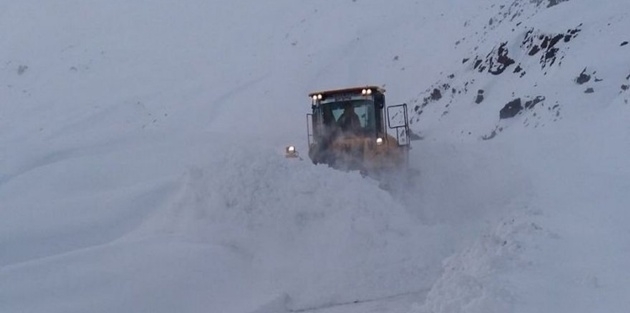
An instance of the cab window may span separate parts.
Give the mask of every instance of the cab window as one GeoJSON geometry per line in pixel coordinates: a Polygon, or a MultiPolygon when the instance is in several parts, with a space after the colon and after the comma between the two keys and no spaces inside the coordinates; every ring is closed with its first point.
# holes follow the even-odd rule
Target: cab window
{"type": "Polygon", "coordinates": [[[326,104],[323,112],[324,124],[329,126],[333,120],[337,122],[343,113],[345,105],[349,103],[353,106],[355,112],[359,118],[361,128],[365,131],[373,131],[376,129],[374,111],[374,103],[370,100],[350,100],[348,101],[334,102],[326,104]]]}

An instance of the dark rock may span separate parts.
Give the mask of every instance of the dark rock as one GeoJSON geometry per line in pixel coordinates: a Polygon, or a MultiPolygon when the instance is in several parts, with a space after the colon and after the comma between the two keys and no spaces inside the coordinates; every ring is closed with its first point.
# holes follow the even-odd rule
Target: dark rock
{"type": "Polygon", "coordinates": [[[623,91],[627,91],[630,87],[630,85],[622,85],[621,88],[623,91]]]}
{"type": "Polygon", "coordinates": [[[590,81],[591,77],[591,76],[585,73],[586,71],[586,67],[575,80],[577,84],[581,85],[590,81]]]}
{"type": "Polygon", "coordinates": [[[515,67],[514,73],[518,73],[522,71],[523,68],[519,65],[521,64],[517,65],[516,69],[515,67]]]}
{"type": "Polygon", "coordinates": [[[476,60],[474,66],[475,70],[476,69],[481,65],[483,61],[481,60],[476,60]]]}
{"type": "Polygon", "coordinates": [[[462,60],[462,64],[465,64],[468,60],[469,62],[469,58],[465,58],[462,60]]]}
{"type": "Polygon", "coordinates": [[[534,99],[526,102],[525,102],[524,106],[526,109],[530,109],[534,108],[537,104],[542,102],[546,99],[545,98],[544,96],[539,96],[534,99]]]}
{"type": "Polygon", "coordinates": [[[483,140],[490,140],[496,137],[498,133],[497,134],[497,129],[493,130],[489,135],[485,135],[480,138],[483,140]]]}
{"type": "Polygon", "coordinates": [[[566,1],[569,1],[567,0],[549,0],[549,2],[547,6],[548,8],[551,7],[552,7],[566,1]]]}
{"type": "Polygon", "coordinates": [[[623,41],[625,42],[622,42],[620,46],[624,46],[628,44],[628,41],[623,41]]]}
{"type": "Polygon", "coordinates": [[[543,69],[556,63],[556,61],[561,61],[564,56],[558,56],[560,50],[558,46],[560,42],[568,43],[573,38],[575,38],[580,31],[581,23],[576,29],[569,29],[566,33],[558,34],[541,34],[535,35],[533,28],[527,31],[521,45],[523,49],[528,51],[528,55],[531,56],[537,55],[541,51],[543,52],[540,58],[540,62],[543,69]]]}
{"type": "Polygon", "coordinates": [[[501,66],[502,64],[504,69],[511,65],[515,63],[516,62],[512,59],[508,57],[508,49],[504,48],[507,43],[504,43],[503,45],[499,47],[499,57],[497,62],[501,64],[501,66]]]}
{"type": "Polygon", "coordinates": [[[484,90],[478,90],[477,97],[476,95],[475,103],[478,104],[482,103],[484,99],[484,90]]]}
{"type": "Polygon", "coordinates": [[[577,28],[573,29],[569,29],[568,32],[569,34],[574,35],[575,35],[581,31],[581,29],[579,29],[582,25],[582,23],[580,23],[577,28]]]}
{"type": "Polygon", "coordinates": [[[488,68],[488,72],[494,75],[499,75],[503,73],[508,67],[515,63],[513,59],[509,57],[509,52],[506,46],[509,42],[503,42],[497,47],[493,48],[491,52],[489,53],[482,59],[477,56],[475,59],[474,68],[480,73],[484,73],[488,68]]]}
{"type": "Polygon", "coordinates": [[[495,67],[495,63],[492,58],[488,60],[490,65],[489,72],[494,75],[499,75],[503,73],[507,67],[508,67],[516,62],[508,56],[509,50],[504,47],[508,44],[505,42],[500,45],[497,52],[497,57],[496,62],[499,65],[495,67]]]}
{"type": "Polygon", "coordinates": [[[430,99],[436,101],[441,99],[442,97],[442,95],[439,89],[435,88],[432,92],[430,96],[430,99]]]}
{"type": "Polygon", "coordinates": [[[550,45],[549,46],[550,38],[551,37],[545,36],[543,38],[542,44],[541,42],[540,47],[543,49],[547,49],[550,45]]]}
{"type": "Polygon", "coordinates": [[[564,36],[563,34],[559,34],[555,36],[550,40],[550,47],[554,47],[564,36]]]}
{"type": "Polygon", "coordinates": [[[511,118],[515,116],[520,112],[522,111],[523,107],[521,103],[521,100],[522,99],[518,98],[506,104],[500,111],[500,119],[504,119],[511,118]]]}
{"type": "Polygon", "coordinates": [[[594,89],[589,87],[589,88],[586,89],[584,93],[588,94],[593,93],[594,93],[594,89]]]}
{"type": "Polygon", "coordinates": [[[552,49],[548,49],[546,53],[545,52],[544,57],[545,63],[547,60],[551,60],[549,65],[553,65],[555,62],[556,57],[559,49],[555,48],[552,49]]]}

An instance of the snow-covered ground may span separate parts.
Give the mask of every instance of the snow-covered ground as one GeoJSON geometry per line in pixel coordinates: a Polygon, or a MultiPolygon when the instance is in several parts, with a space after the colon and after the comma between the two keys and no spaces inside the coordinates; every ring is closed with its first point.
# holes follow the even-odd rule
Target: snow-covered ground
{"type": "Polygon", "coordinates": [[[72,1],[0,0],[0,189],[0,312],[218,312],[222,313],[353,312],[423,313],[462,312],[626,312],[630,304],[630,275],[625,268],[630,262],[630,160],[630,49],[630,4],[620,0],[515,1],[501,0],[402,1],[257,1],[72,1]],[[423,140],[414,141],[410,164],[421,173],[410,185],[390,193],[368,178],[282,157],[284,146],[291,143],[306,152],[305,113],[309,110],[308,91],[368,84],[384,85],[390,104],[409,103],[415,131],[423,140]]]}

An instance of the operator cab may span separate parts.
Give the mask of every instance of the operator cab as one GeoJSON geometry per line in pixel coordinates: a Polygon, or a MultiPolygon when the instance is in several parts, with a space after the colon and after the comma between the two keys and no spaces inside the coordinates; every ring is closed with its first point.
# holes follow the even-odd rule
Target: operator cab
{"type": "Polygon", "coordinates": [[[309,128],[309,144],[311,139],[315,142],[321,142],[331,136],[351,136],[372,137],[375,139],[381,137],[385,134],[385,128],[382,122],[383,118],[384,98],[384,90],[378,87],[371,86],[363,88],[352,88],[313,93],[309,95],[312,100],[312,111],[309,128]]]}
{"type": "Polygon", "coordinates": [[[400,168],[405,166],[409,148],[409,126],[407,120],[407,109],[406,104],[385,107],[384,89],[374,86],[368,86],[310,93],[312,113],[307,114],[307,124],[309,151],[309,158],[316,164],[327,164],[335,168],[350,170],[356,169],[366,172],[375,172],[390,168],[400,168]]]}

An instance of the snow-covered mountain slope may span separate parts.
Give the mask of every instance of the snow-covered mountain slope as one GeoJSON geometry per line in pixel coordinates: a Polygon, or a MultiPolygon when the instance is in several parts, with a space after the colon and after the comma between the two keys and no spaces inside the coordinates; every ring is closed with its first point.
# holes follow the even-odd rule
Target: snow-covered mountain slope
{"type": "Polygon", "coordinates": [[[594,5],[586,0],[548,1],[455,0],[449,1],[276,1],[272,4],[246,0],[221,3],[204,1],[20,1],[0,1],[0,122],[0,312],[222,312],[257,313],[316,312],[624,312],[629,306],[625,265],[630,263],[627,220],[630,137],[629,117],[628,3],[609,0],[594,5]],[[282,157],[285,143],[306,150],[305,118],[310,90],[378,83],[387,89],[389,104],[407,102],[412,110],[413,130],[424,139],[414,142],[411,163],[421,173],[411,186],[390,195],[373,180],[282,157]]]}
{"type": "Polygon", "coordinates": [[[597,112],[607,107],[619,97],[626,103],[630,70],[627,59],[629,38],[626,33],[630,3],[607,1],[595,6],[586,1],[574,1],[557,4],[545,1],[504,1],[502,5],[473,18],[468,18],[454,28],[459,28],[461,38],[452,44],[450,57],[441,74],[431,86],[410,101],[414,105],[416,129],[427,137],[443,138],[446,132],[455,138],[490,139],[515,126],[531,128],[546,127],[567,117],[575,118],[597,112]]]}

